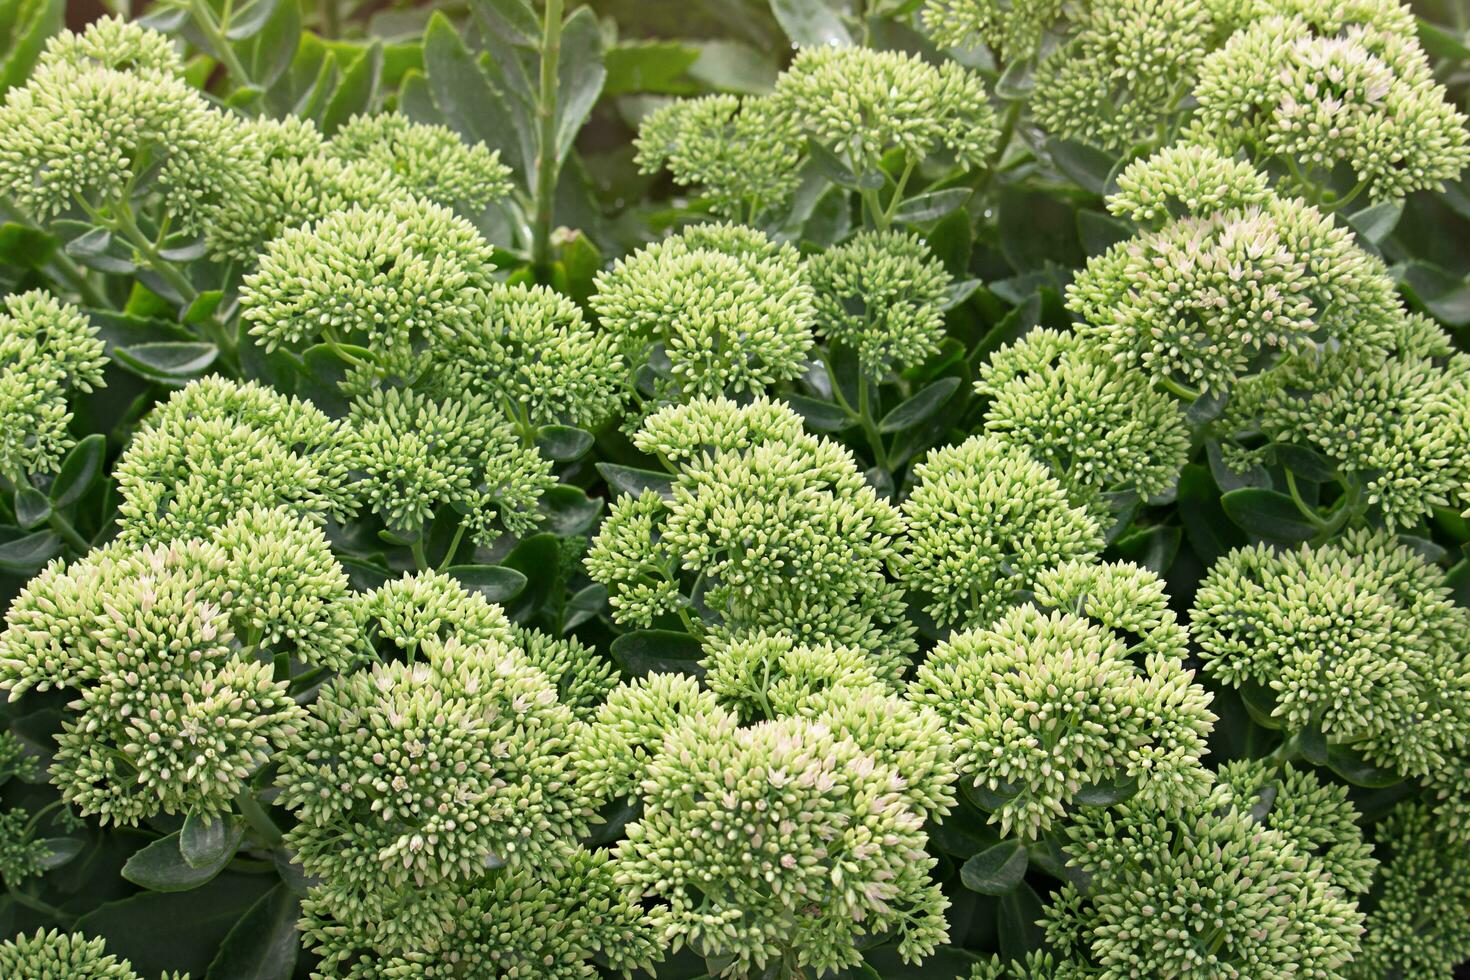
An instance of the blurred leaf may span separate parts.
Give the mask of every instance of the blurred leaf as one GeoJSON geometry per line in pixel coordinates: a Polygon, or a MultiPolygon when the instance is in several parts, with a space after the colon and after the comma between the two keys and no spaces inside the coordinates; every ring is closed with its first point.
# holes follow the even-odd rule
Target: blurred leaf
{"type": "Polygon", "coordinates": [[[527,585],[527,576],[513,568],[489,565],[456,565],[445,569],[445,573],[453,577],[469,591],[478,593],[491,603],[502,604],[522,593],[527,585]]]}
{"type": "Polygon", "coordinates": [[[982,894],[996,896],[1003,895],[1013,890],[1023,880],[1028,864],[1027,849],[1017,840],[1007,840],[992,846],[969,858],[961,868],[960,875],[962,883],[971,890],[982,894]]]}
{"type": "Polygon", "coordinates": [[[771,9],[787,36],[795,45],[804,47],[849,46],[854,42],[839,13],[823,0],[770,0],[771,9]]]}
{"type": "Polygon", "coordinates": [[[963,206],[973,193],[969,187],[957,187],[930,192],[905,199],[894,212],[893,221],[911,224],[926,223],[938,219],[963,206]]]}
{"type": "Polygon", "coordinates": [[[23,83],[29,76],[47,41],[64,28],[65,0],[4,0],[0,5],[0,92],[23,83]]]}
{"type": "Polygon", "coordinates": [[[601,33],[595,14],[586,6],[577,9],[566,22],[563,30],[561,55],[558,64],[558,78],[556,155],[559,162],[565,160],[576,137],[602,92],[607,73],[605,68],[601,33]]]}
{"type": "Polygon", "coordinates": [[[689,94],[696,89],[687,72],[701,56],[700,48],[680,41],[660,40],[622,41],[606,50],[604,62],[607,73],[603,91],[609,97],[638,93],[689,94]]]}
{"type": "Polygon", "coordinates": [[[300,915],[300,900],[283,882],[277,885],[260,898],[239,920],[226,936],[205,975],[205,980],[291,980],[300,951],[301,939],[297,926],[300,915]]]}
{"type": "Polygon", "coordinates": [[[1046,148],[1059,169],[1079,186],[1095,195],[1102,196],[1110,192],[1111,176],[1118,162],[1111,154],[1083,142],[1067,139],[1053,138],[1047,141],[1046,148]]]}
{"type": "Polygon", "coordinates": [[[1357,233],[1359,237],[1374,245],[1379,244],[1393,232],[1403,214],[1403,201],[1388,200],[1374,204],[1346,216],[1346,221],[1357,233]]]}
{"type": "Polygon", "coordinates": [[[330,136],[353,115],[370,112],[375,105],[383,66],[383,49],[380,42],[374,41],[370,47],[349,64],[326,106],[319,125],[323,133],[330,136]]]}
{"type": "Polygon", "coordinates": [[[0,264],[40,269],[54,253],[58,241],[54,236],[42,230],[11,222],[0,223],[0,264]]]}

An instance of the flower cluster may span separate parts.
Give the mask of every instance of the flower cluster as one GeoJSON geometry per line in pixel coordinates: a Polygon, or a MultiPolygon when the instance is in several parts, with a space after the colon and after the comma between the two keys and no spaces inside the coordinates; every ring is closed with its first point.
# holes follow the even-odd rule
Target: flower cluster
{"type": "MultiPolygon", "coordinates": [[[[133,970],[130,962],[107,953],[105,941],[100,938],[89,939],[82,933],[63,933],[57,930],[38,930],[34,935],[21,934],[0,945],[0,974],[37,980],[144,980],[133,970]]],[[[185,974],[165,975],[161,980],[189,980],[185,974]]]]}

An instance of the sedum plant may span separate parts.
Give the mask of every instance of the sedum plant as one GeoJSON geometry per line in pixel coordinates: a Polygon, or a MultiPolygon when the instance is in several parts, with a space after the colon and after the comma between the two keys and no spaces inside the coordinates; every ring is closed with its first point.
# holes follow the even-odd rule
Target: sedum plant
{"type": "Polygon", "coordinates": [[[508,0],[409,10],[358,4],[171,0],[101,18],[48,0],[0,0],[0,814],[0,976],[297,980],[839,980],[843,978],[1451,980],[1470,957],[1470,462],[1470,226],[1464,22],[1445,0],[896,0],[669,5],[508,0]]]}

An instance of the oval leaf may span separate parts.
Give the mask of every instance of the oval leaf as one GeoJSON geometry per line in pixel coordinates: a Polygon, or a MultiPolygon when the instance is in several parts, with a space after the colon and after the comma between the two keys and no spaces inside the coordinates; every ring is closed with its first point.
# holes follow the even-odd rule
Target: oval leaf
{"type": "Polygon", "coordinates": [[[949,376],[937,380],[897,406],[879,422],[879,431],[885,433],[897,432],[917,426],[932,417],[942,406],[960,385],[960,377],[949,376]]]}
{"type": "Polygon", "coordinates": [[[121,870],[124,878],[149,890],[159,892],[174,892],[187,891],[204,885],[220,873],[231,858],[243,832],[243,825],[237,825],[233,833],[234,841],[222,858],[213,864],[193,868],[185,861],[180,848],[180,832],[156,840],[133,854],[121,870]]]}
{"type": "Polygon", "coordinates": [[[1317,535],[1318,527],[1301,512],[1290,496],[1274,491],[1261,488],[1243,488],[1224,493],[1220,499],[1224,511],[1237,526],[1256,536],[1276,542],[1291,543],[1306,541],[1317,535]]]}
{"type": "Polygon", "coordinates": [[[992,895],[1003,895],[1013,890],[1022,880],[1028,866],[1028,855],[1024,846],[1018,841],[1010,840],[992,846],[969,858],[961,868],[961,880],[966,887],[981,894],[992,895]]]}
{"type": "Polygon", "coordinates": [[[698,662],[703,652],[700,642],[688,634],[667,630],[643,630],[621,635],[610,644],[611,657],[631,675],[642,676],[652,673],[671,672],[703,674],[698,662]]]}
{"type": "Polygon", "coordinates": [[[18,524],[24,529],[30,530],[45,522],[50,516],[52,511],[51,502],[46,495],[29,485],[23,485],[16,490],[14,497],[14,508],[18,524]]]}
{"type": "Polygon", "coordinates": [[[540,428],[537,434],[536,445],[539,452],[545,457],[553,460],[564,461],[574,460],[585,454],[593,446],[594,438],[592,434],[580,428],[560,425],[547,425],[540,428]]]}
{"type": "Polygon", "coordinates": [[[856,417],[835,403],[798,395],[788,395],[783,398],[790,406],[802,416],[808,428],[823,432],[839,432],[849,428],[856,423],[856,417]]]}
{"type": "Polygon", "coordinates": [[[958,187],[940,190],[918,195],[904,200],[895,211],[893,220],[913,224],[933,221],[962,207],[972,194],[972,189],[965,187],[958,187]]]}
{"type": "Polygon", "coordinates": [[[195,869],[206,868],[219,865],[233,855],[243,830],[235,820],[217,814],[207,819],[190,812],[180,832],[179,846],[180,852],[186,864],[195,869]]]}
{"type": "Polygon", "coordinates": [[[297,925],[300,912],[299,898],[283,883],[277,885],[258,900],[239,920],[226,936],[208,969],[205,980],[288,980],[293,974],[301,945],[297,925]]]}
{"type": "Polygon", "coordinates": [[[469,591],[478,592],[490,603],[502,603],[519,595],[526,587],[527,577],[517,570],[501,566],[485,565],[458,565],[446,569],[446,573],[454,577],[469,591]]]}
{"type": "Polygon", "coordinates": [[[219,350],[212,344],[197,342],[157,342],[116,349],[111,354],[121,365],[140,377],[165,385],[181,386],[204,372],[217,358],[219,350]]]}
{"type": "Polygon", "coordinates": [[[665,499],[672,499],[674,478],[668,474],[615,464],[598,462],[595,467],[612,488],[623,494],[638,496],[645,490],[652,489],[665,499]]]}
{"type": "Polygon", "coordinates": [[[42,530],[16,538],[0,545],[0,570],[21,574],[30,574],[61,552],[61,538],[50,530],[42,530]]]}
{"type": "Polygon", "coordinates": [[[57,507],[66,507],[75,503],[88,493],[96,483],[101,472],[106,450],[106,439],[101,433],[94,433],[80,440],[63,460],[58,473],[50,489],[51,502],[57,507]]]}

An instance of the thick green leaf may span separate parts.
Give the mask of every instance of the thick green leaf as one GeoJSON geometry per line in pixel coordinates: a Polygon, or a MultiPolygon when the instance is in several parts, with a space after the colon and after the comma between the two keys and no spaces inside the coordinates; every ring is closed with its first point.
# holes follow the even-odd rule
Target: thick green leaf
{"type": "Polygon", "coordinates": [[[32,574],[62,550],[62,542],[59,536],[48,530],[42,530],[12,538],[0,544],[0,570],[23,575],[32,574]]]}
{"type": "Polygon", "coordinates": [[[90,230],[68,241],[65,247],[65,252],[86,267],[113,274],[131,274],[138,271],[134,261],[132,248],[120,239],[116,239],[108,229],[98,227],[90,230]]]}
{"type": "Polygon", "coordinates": [[[447,123],[470,142],[484,141],[489,148],[499,150],[502,162],[518,174],[525,174],[527,167],[517,135],[517,124],[502,94],[493,88],[488,77],[464,45],[450,21],[442,13],[436,12],[429,22],[424,41],[424,64],[434,101],[447,123]]]}
{"type": "Polygon", "coordinates": [[[383,69],[383,50],[381,42],[376,41],[348,66],[326,107],[319,124],[322,131],[330,135],[353,115],[368,112],[376,102],[383,69]]]}
{"type": "Polygon", "coordinates": [[[646,470],[615,464],[600,462],[595,465],[598,471],[612,488],[623,494],[639,496],[646,490],[653,490],[666,499],[671,499],[674,478],[669,474],[646,470]]]}
{"type": "Polygon", "coordinates": [[[11,222],[0,223],[0,263],[14,266],[38,268],[44,265],[53,254],[58,243],[55,237],[42,230],[11,222]]]}
{"type": "Polygon", "coordinates": [[[540,428],[537,434],[536,445],[539,452],[549,460],[567,461],[578,459],[592,447],[594,438],[592,434],[582,429],[564,425],[547,425],[540,428]]]}
{"type": "Polygon", "coordinates": [[[1005,958],[1013,961],[1022,959],[1030,952],[1041,948],[1044,943],[1044,934],[1038,922],[1043,918],[1043,910],[1040,898],[1025,882],[1001,897],[997,923],[1001,954],[1005,958]]]}
{"type": "Polygon", "coordinates": [[[808,428],[823,432],[836,432],[843,431],[853,426],[858,420],[852,413],[833,402],[796,395],[788,395],[783,398],[791,407],[802,416],[808,428]]]}
{"type": "Polygon", "coordinates": [[[824,0],[770,0],[772,11],[787,36],[795,45],[805,47],[848,46],[853,43],[852,37],[838,12],[824,0]]]}
{"type": "Polygon", "coordinates": [[[272,89],[283,76],[289,67],[301,41],[301,5],[294,2],[278,2],[274,6],[271,16],[250,40],[237,46],[241,59],[254,83],[267,90],[272,89]]]}
{"type": "Polygon", "coordinates": [[[642,93],[685,94],[695,89],[687,74],[700,56],[700,48],[680,41],[660,40],[621,41],[607,50],[604,59],[607,75],[603,90],[606,96],[615,96],[642,93]]]}
{"type": "Polygon", "coordinates": [[[1079,186],[1093,194],[1101,196],[1108,193],[1111,175],[1117,162],[1112,155],[1083,142],[1065,139],[1053,138],[1047,142],[1047,148],[1058,168],[1079,186]]]}
{"type": "Polygon", "coordinates": [[[545,518],[545,529],[560,537],[569,537],[589,532],[604,504],[602,498],[591,498],[580,488],[564,484],[560,484],[551,488],[541,497],[540,508],[545,518]]]}
{"type": "Polygon", "coordinates": [[[1140,788],[1137,778],[1121,777],[1115,781],[1094,783],[1080,788],[1074,797],[1076,803],[1086,806],[1110,806],[1126,801],[1135,795],[1140,788]]]}
{"type": "Polygon", "coordinates": [[[607,76],[604,60],[601,31],[596,16],[590,8],[584,6],[578,8],[566,22],[563,29],[561,57],[558,63],[557,135],[556,152],[558,161],[565,160],[577,135],[601,93],[607,76]]]}
{"type": "Polygon", "coordinates": [[[1390,200],[1373,204],[1347,216],[1346,220],[1357,233],[1359,237],[1374,245],[1379,244],[1393,232],[1403,214],[1403,202],[1399,200],[1390,200]]]}
{"type": "Polygon", "coordinates": [[[1208,467],[1198,464],[1188,464],[1181,472],[1177,496],[1179,515],[1192,548],[1203,564],[1210,565],[1238,545],[1245,543],[1243,537],[1234,529],[1221,506],[1218,493],[1208,467]]]}
{"type": "Polygon", "coordinates": [[[961,378],[950,376],[937,380],[900,404],[882,418],[878,424],[879,432],[890,433],[907,430],[925,422],[939,410],[961,384],[961,378]]]}
{"type": "Polygon", "coordinates": [[[300,914],[300,899],[285,883],[277,885],[258,900],[239,920],[226,936],[208,969],[205,980],[291,980],[302,944],[297,924],[300,914]]]}
{"type": "Polygon", "coordinates": [[[181,850],[181,833],[174,833],[154,841],[138,851],[129,859],[121,872],[124,878],[149,890],[159,892],[177,892],[195,889],[215,878],[232,858],[244,831],[243,824],[234,823],[222,846],[216,849],[216,861],[196,867],[186,862],[181,850]]]}
{"type": "Polygon", "coordinates": [[[163,385],[181,386],[201,375],[213,364],[218,355],[218,349],[212,344],[200,342],[158,342],[113,349],[112,356],[118,363],[136,375],[163,385]]]}
{"type": "Polygon", "coordinates": [[[503,603],[519,595],[526,588],[527,576],[512,568],[490,565],[456,565],[444,570],[467,589],[478,593],[491,603],[503,603]]]}
{"type": "Polygon", "coordinates": [[[46,852],[44,857],[40,858],[38,863],[42,870],[49,871],[62,867],[74,860],[83,850],[86,842],[78,838],[71,837],[45,838],[41,843],[46,852]]]}
{"type": "Polygon", "coordinates": [[[196,890],[184,893],[144,892],[129,898],[104,904],[78,919],[76,928],[90,936],[100,936],[106,939],[108,952],[131,961],[137,973],[154,978],[167,971],[188,971],[191,975],[203,978],[223,939],[248,909],[276,884],[274,876],[226,873],[196,890]],[[160,934],[160,924],[166,924],[166,929],[160,934]]]}
{"type": "Polygon", "coordinates": [[[1028,866],[1028,855],[1026,849],[1018,840],[1007,840],[992,846],[970,857],[961,868],[960,875],[962,883],[968,888],[982,894],[997,896],[1006,894],[1016,888],[1022,881],[1028,866]]]}
{"type": "Polygon", "coordinates": [[[1170,525],[1156,525],[1135,530],[1120,537],[1113,546],[1123,557],[1162,575],[1168,571],[1178,553],[1183,533],[1179,527],[1170,525]]]}
{"type": "Polygon", "coordinates": [[[480,23],[486,30],[512,45],[525,48],[537,48],[540,40],[541,19],[532,5],[525,0],[471,0],[470,5],[480,23]]]}
{"type": "Polygon", "coordinates": [[[611,658],[630,674],[637,677],[660,672],[703,673],[698,663],[704,654],[699,640],[685,633],[667,630],[642,630],[621,635],[610,645],[611,658]]]}
{"type": "Polygon", "coordinates": [[[1261,488],[1243,488],[1225,493],[1220,499],[1225,512],[1235,524],[1247,532],[1271,541],[1292,543],[1310,540],[1317,532],[1319,527],[1305,517],[1290,496],[1274,491],[1261,488]]]}
{"type": "Polygon", "coordinates": [[[19,526],[26,530],[31,530],[45,522],[51,516],[52,508],[50,499],[38,490],[27,484],[16,489],[13,504],[19,526]]]}
{"type": "Polygon", "coordinates": [[[818,173],[833,183],[846,188],[858,188],[858,177],[849,166],[822,143],[809,137],[807,147],[811,163],[818,173]]]}
{"type": "Polygon", "coordinates": [[[562,631],[569,631],[598,615],[608,608],[608,589],[600,584],[594,583],[579,590],[569,598],[563,611],[562,631]]]}
{"type": "Polygon", "coordinates": [[[1347,746],[1329,745],[1326,754],[1326,765],[1347,782],[1356,786],[1378,788],[1395,785],[1404,781],[1404,777],[1394,770],[1377,766],[1369,762],[1359,753],[1347,746]]]}
{"type": "Polygon", "coordinates": [[[563,585],[561,541],[551,533],[540,533],[522,540],[502,561],[503,566],[518,571],[527,578],[527,584],[507,611],[514,618],[521,621],[533,616],[546,606],[554,589],[560,589],[563,585]]]}
{"type": "Polygon", "coordinates": [[[182,858],[189,867],[197,870],[217,866],[232,856],[238,844],[243,829],[235,818],[216,814],[209,820],[191,812],[186,818],[180,833],[179,848],[182,858]]]}
{"type": "Polygon", "coordinates": [[[220,304],[223,298],[223,293],[219,290],[209,290],[199,294],[183,312],[181,319],[184,323],[195,325],[202,323],[211,317],[220,304]]]}
{"type": "Polygon", "coordinates": [[[893,221],[910,224],[920,224],[936,220],[962,207],[974,193],[968,187],[955,187],[922,194],[903,200],[894,212],[893,221]]]}
{"type": "Polygon", "coordinates": [[[65,0],[13,0],[0,6],[0,93],[11,87],[22,84],[29,76],[48,38],[64,29],[65,0]]]}

